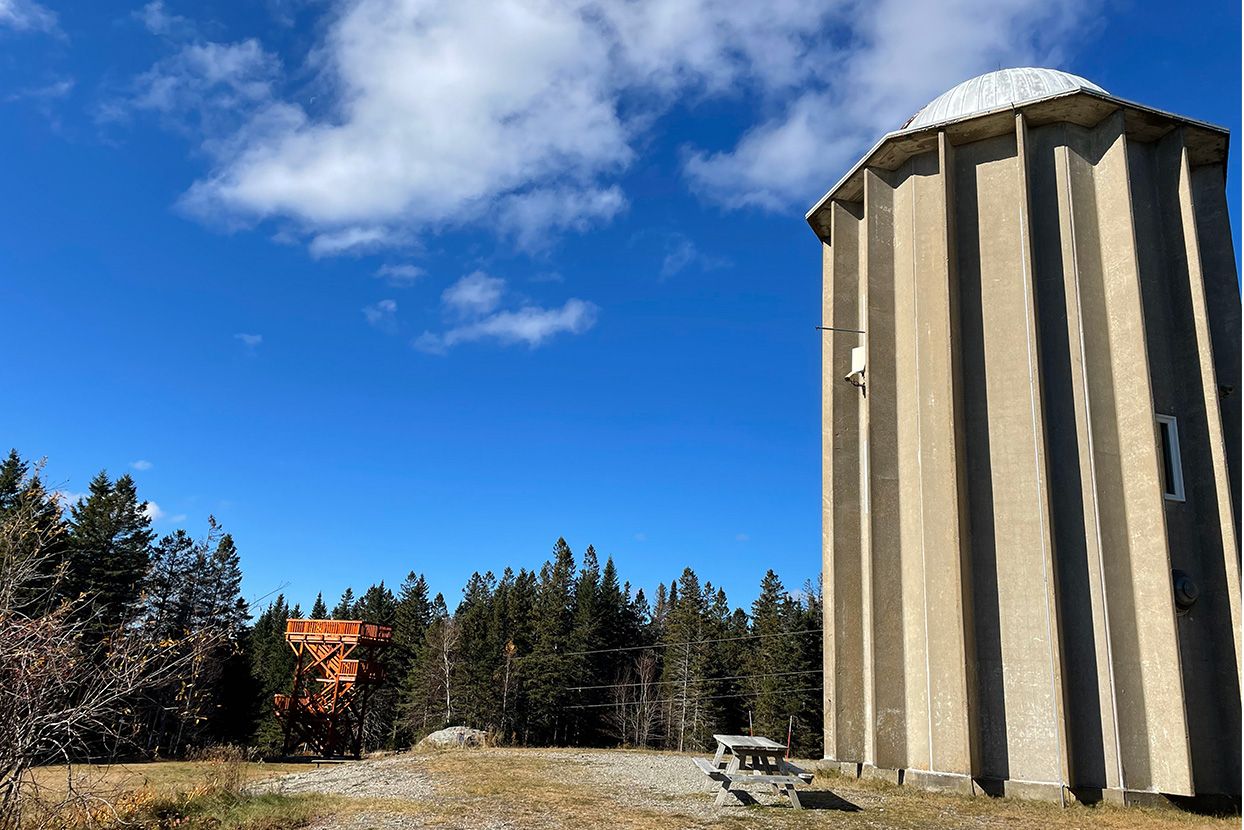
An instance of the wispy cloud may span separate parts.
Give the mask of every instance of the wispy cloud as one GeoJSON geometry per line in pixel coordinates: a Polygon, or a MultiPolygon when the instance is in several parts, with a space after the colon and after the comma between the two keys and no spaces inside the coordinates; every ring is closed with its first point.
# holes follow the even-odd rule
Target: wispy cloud
{"type": "Polygon", "coordinates": [[[62,78],[41,85],[20,89],[6,96],[4,100],[10,102],[26,99],[46,102],[65,97],[74,89],[76,82],[74,78],[62,78]]]}
{"type": "Polygon", "coordinates": [[[556,335],[584,333],[594,325],[599,309],[595,304],[575,298],[568,299],[561,307],[547,308],[528,303],[521,304],[516,308],[499,310],[506,288],[505,280],[477,271],[464,277],[446,289],[442,295],[442,310],[455,323],[441,333],[426,331],[413,342],[415,348],[428,353],[441,354],[462,343],[492,340],[504,345],[522,343],[534,349],[556,335]]]}
{"type": "Polygon", "coordinates": [[[237,333],[232,336],[244,345],[249,350],[256,350],[263,342],[263,336],[259,334],[237,333]]]}
{"type": "Polygon", "coordinates": [[[369,227],[357,226],[318,234],[311,241],[309,247],[311,254],[316,257],[337,255],[349,252],[362,253],[384,247],[392,242],[393,233],[384,227],[374,226],[369,227]]]}
{"type": "Polygon", "coordinates": [[[166,513],[156,502],[147,500],[143,508],[143,513],[153,523],[161,520],[166,517],[166,513]]]}
{"type": "Polygon", "coordinates": [[[58,18],[55,12],[31,0],[0,0],[0,27],[7,27],[19,31],[29,31],[51,33],[59,33],[58,18]]]}
{"type": "Polygon", "coordinates": [[[425,332],[414,344],[421,350],[440,354],[457,344],[493,339],[503,344],[523,343],[534,349],[555,335],[562,333],[580,334],[592,327],[597,319],[598,309],[594,304],[577,299],[569,299],[559,308],[546,308],[528,306],[512,311],[499,312],[477,321],[450,329],[439,336],[425,332]]]}
{"type": "Polygon", "coordinates": [[[383,299],[373,304],[365,307],[362,311],[368,324],[379,329],[392,332],[396,330],[396,324],[397,302],[392,299],[383,299]]]}
{"type": "Polygon", "coordinates": [[[484,315],[498,308],[505,285],[504,279],[492,277],[480,270],[465,276],[445,289],[441,296],[444,306],[459,316],[484,315]]]}
{"type": "Polygon", "coordinates": [[[146,471],[152,469],[154,465],[150,460],[140,459],[135,461],[131,462],[130,467],[137,471],[146,471]]]}
{"type": "Polygon", "coordinates": [[[123,94],[108,99],[97,110],[96,119],[103,124],[124,122],[136,113],[155,113],[168,127],[203,136],[203,149],[216,153],[228,151],[228,140],[221,137],[246,125],[248,129],[259,129],[254,117],[254,108],[271,100],[274,82],[280,70],[280,61],[253,38],[235,43],[191,42],[179,46],[177,51],[135,78],[123,94]]]}
{"type": "Polygon", "coordinates": [[[729,260],[721,257],[711,256],[702,252],[691,239],[681,234],[673,234],[670,238],[659,274],[664,278],[669,278],[691,267],[696,267],[704,271],[710,271],[730,266],[729,260]]]}
{"type": "Polygon", "coordinates": [[[500,203],[499,211],[500,227],[511,233],[521,248],[531,252],[540,251],[551,243],[553,233],[569,230],[583,232],[595,225],[606,223],[626,208],[627,201],[620,187],[612,186],[607,188],[591,189],[561,187],[536,190],[507,197],[500,203]]]}
{"type": "Polygon", "coordinates": [[[172,37],[194,37],[197,33],[197,28],[192,21],[185,17],[171,13],[166,8],[163,0],[153,0],[132,13],[134,18],[140,21],[149,32],[158,35],[172,37]]]}
{"type": "Polygon", "coordinates": [[[408,287],[427,274],[423,269],[412,264],[387,264],[380,267],[376,273],[377,277],[394,287],[408,287]]]}

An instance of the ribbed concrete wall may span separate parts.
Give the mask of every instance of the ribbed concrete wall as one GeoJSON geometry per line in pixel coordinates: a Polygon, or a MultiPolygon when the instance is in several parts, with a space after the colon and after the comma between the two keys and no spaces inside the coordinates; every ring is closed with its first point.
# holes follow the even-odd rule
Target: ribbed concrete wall
{"type": "Polygon", "coordinates": [[[827,326],[866,330],[868,335],[826,334],[823,354],[826,757],[868,771],[930,784],[1059,798],[1070,792],[1240,793],[1239,593],[1240,305],[1220,164],[1193,165],[1182,127],[1137,135],[1121,109],[1090,126],[1047,118],[1032,126],[1017,112],[1012,129],[954,144],[945,131],[891,168],[864,167],[860,187],[827,203],[823,318],[827,326]],[[1158,413],[1177,416],[1186,501],[1165,500],[1158,413]],[[1172,568],[1188,574],[1202,594],[1186,612],[1173,602],[1172,568]],[[844,383],[853,345],[868,348],[865,390],[844,383]]]}

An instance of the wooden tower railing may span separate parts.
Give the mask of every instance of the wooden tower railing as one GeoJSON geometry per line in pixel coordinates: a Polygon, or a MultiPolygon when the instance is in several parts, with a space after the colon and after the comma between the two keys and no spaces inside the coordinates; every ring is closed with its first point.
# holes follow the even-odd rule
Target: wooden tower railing
{"type": "Polygon", "coordinates": [[[296,655],[291,694],[277,694],[274,699],[275,712],[284,729],[284,751],[287,756],[302,746],[323,757],[359,756],[361,752],[363,722],[370,693],[385,677],[380,655],[392,639],[392,629],[388,626],[345,620],[289,619],[284,637],[296,655]]]}

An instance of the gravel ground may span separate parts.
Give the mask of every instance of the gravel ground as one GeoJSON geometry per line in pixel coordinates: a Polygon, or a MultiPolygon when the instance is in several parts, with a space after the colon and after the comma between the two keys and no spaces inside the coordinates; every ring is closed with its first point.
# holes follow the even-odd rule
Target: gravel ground
{"type": "MultiPolygon", "coordinates": [[[[564,771],[566,783],[579,782],[607,788],[618,802],[630,807],[663,811],[674,809],[681,813],[705,818],[716,814],[712,806],[717,786],[710,789],[706,778],[686,755],[612,750],[531,750],[523,753],[555,763],[555,768],[564,771]]],[[[763,804],[789,804],[786,798],[761,789],[752,790],[756,801],[763,804]]],[[[732,806],[741,804],[733,798],[727,803],[732,806]]]]}
{"type": "Polygon", "coordinates": [[[415,756],[400,755],[383,759],[344,763],[339,765],[279,776],[253,785],[247,791],[255,793],[275,792],[288,793],[321,793],[360,798],[398,799],[418,802],[428,798],[436,792],[433,783],[415,756]]]}
{"type": "Polygon", "coordinates": [[[252,791],[328,794],[347,798],[307,830],[535,830],[594,830],[605,827],[623,830],[821,830],[948,830],[952,828],[1024,830],[1184,830],[1189,827],[1222,830],[1238,826],[1238,819],[1209,819],[1173,811],[1074,808],[1063,810],[1054,805],[943,795],[863,781],[818,777],[811,787],[799,789],[804,811],[793,811],[784,797],[763,789],[752,790],[758,808],[731,798],[723,810],[713,809],[713,788],[685,754],[615,750],[535,749],[502,748],[409,753],[281,776],[252,786],[252,791]]]}

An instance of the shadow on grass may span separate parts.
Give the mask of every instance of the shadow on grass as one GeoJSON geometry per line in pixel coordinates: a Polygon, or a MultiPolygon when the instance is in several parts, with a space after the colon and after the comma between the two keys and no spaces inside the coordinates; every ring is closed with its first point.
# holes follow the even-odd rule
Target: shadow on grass
{"type": "MultiPolygon", "coordinates": [[[[831,810],[845,812],[859,812],[863,809],[856,804],[827,790],[802,790],[797,793],[801,806],[804,810],[831,810]]],[[[748,790],[730,790],[731,796],[744,806],[774,807],[789,807],[789,802],[784,795],[773,794],[773,798],[764,802],[758,801],[748,790]]]]}
{"type": "Polygon", "coordinates": [[[806,790],[797,794],[804,809],[817,810],[833,810],[845,812],[860,812],[862,808],[856,804],[827,790],[810,791],[806,790]]]}

